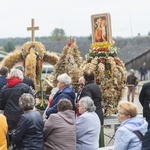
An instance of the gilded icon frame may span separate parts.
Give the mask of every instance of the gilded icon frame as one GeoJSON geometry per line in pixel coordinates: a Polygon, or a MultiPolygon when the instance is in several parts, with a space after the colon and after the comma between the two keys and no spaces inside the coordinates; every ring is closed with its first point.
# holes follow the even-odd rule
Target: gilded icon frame
{"type": "Polygon", "coordinates": [[[106,41],[110,43],[112,42],[112,36],[111,25],[111,21],[110,14],[109,13],[105,13],[103,14],[99,14],[93,15],[91,16],[92,28],[92,43],[99,42],[104,42],[106,41]],[[102,27],[102,23],[103,21],[103,25],[102,27]]]}

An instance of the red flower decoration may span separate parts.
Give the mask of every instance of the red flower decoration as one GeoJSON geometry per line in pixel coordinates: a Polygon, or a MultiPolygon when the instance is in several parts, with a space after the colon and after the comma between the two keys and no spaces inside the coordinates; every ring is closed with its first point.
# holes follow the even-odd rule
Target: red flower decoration
{"type": "Polygon", "coordinates": [[[100,62],[103,63],[106,61],[102,58],[100,58],[100,62]]]}
{"type": "Polygon", "coordinates": [[[70,43],[66,44],[70,47],[72,44],[72,42],[68,42],[70,43]]]}
{"type": "Polygon", "coordinates": [[[119,60],[115,58],[114,59],[114,60],[117,64],[119,61],[119,60]]]}
{"type": "Polygon", "coordinates": [[[105,51],[108,51],[110,49],[106,48],[105,47],[105,51]]]}

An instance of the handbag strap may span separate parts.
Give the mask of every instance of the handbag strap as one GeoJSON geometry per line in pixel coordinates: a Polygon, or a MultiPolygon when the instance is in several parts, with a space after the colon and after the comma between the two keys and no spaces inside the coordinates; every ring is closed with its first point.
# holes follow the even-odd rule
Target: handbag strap
{"type": "Polygon", "coordinates": [[[144,136],[140,131],[137,130],[132,132],[135,133],[140,140],[141,142],[144,136]]]}

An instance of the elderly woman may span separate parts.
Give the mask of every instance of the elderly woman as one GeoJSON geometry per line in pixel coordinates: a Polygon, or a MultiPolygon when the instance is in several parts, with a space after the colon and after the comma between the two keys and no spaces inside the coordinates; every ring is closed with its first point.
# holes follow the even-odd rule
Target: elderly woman
{"type": "Polygon", "coordinates": [[[142,144],[141,140],[145,134],[147,130],[147,125],[148,125],[146,121],[142,118],[137,117],[137,106],[131,102],[123,101],[125,102],[120,103],[118,107],[118,120],[120,124],[121,122],[120,126],[116,132],[115,137],[114,149],[117,150],[141,150],[141,146],[142,144]]]}
{"type": "Polygon", "coordinates": [[[11,130],[15,129],[17,124],[17,122],[21,114],[23,114],[23,110],[20,108],[19,104],[19,100],[20,96],[24,93],[28,93],[32,94],[32,92],[29,86],[24,83],[22,83],[23,77],[23,72],[18,69],[12,69],[8,77],[7,84],[7,85],[2,88],[1,93],[0,101],[2,102],[2,108],[4,111],[4,115],[6,116],[8,125],[8,129],[11,130]]]}
{"type": "Polygon", "coordinates": [[[79,102],[79,112],[81,115],[77,118],[76,123],[76,134],[77,138],[76,142],[76,150],[98,150],[99,146],[99,138],[100,130],[101,126],[99,117],[98,116],[95,112],[96,108],[93,101],[90,97],[86,96],[86,97],[81,98],[79,102]]]}
{"type": "Polygon", "coordinates": [[[55,113],[57,113],[58,112],[57,107],[58,102],[62,99],[66,98],[66,99],[70,100],[73,106],[74,111],[75,109],[75,93],[74,89],[70,86],[71,82],[71,78],[65,73],[63,74],[62,74],[57,77],[58,83],[57,85],[59,89],[54,96],[53,99],[50,104],[50,108],[47,109],[46,114],[47,118],[50,114],[55,113]]]}
{"type": "Polygon", "coordinates": [[[58,113],[54,114],[51,114],[44,126],[44,149],[47,150],[76,150],[76,138],[75,117],[75,113],[72,109],[72,104],[69,100],[65,99],[61,99],[58,103],[58,113]]]}
{"type": "Polygon", "coordinates": [[[21,97],[20,96],[19,103],[20,107],[23,109],[24,113],[20,118],[18,122],[16,130],[12,133],[12,138],[16,145],[16,148],[20,150],[26,149],[35,150],[44,150],[43,141],[43,134],[44,122],[43,122],[41,114],[38,111],[34,110],[33,110],[35,102],[35,100],[31,94],[24,93],[21,97]]]}

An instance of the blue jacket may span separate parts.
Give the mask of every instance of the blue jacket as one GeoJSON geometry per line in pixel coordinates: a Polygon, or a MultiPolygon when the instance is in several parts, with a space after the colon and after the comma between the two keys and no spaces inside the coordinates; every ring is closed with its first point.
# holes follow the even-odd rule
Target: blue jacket
{"type": "Polygon", "coordinates": [[[50,108],[47,109],[46,114],[47,118],[50,114],[55,113],[57,113],[58,112],[57,107],[58,102],[62,99],[66,98],[66,99],[70,100],[73,106],[73,110],[75,110],[75,92],[73,88],[69,86],[66,86],[64,89],[60,90],[54,95],[52,103],[50,108]]]}
{"type": "Polygon", "coordinates": [[[3,87],[3,86],[7,84],[7,80],[5,76],[1,75],[0,78],[0,91],[3,87]]]}
{"type": "Polygon", "coordinates": [[[76,150],[98,150],[99,146],[99,140],[100,130],[101,126],[99,117],[98,116],[95,112],[86,112],[84,113],[77,118],[76,123],[76,139],[77,137],[76,143],[77,141],[76,146],[76,150]]]}
{"type": "Polygon", "coordinates": [[[41,114],[37,111],[35,110],[31,110],[33,111],[28,111],[28,112],[22,115],[21,116],[18,123],[17,128],[13,134],[12,133],[12,138],[15,143],[16,143],[18,149],[21,150],[44,150],[43,137],[43,133],[44,123],[42,119],[41,114]]]}
{"type": "Polygon", "coordinates": [[[115,137],[114,149],[117,150],[141,150],[142,143],[137,136],[133,131],[139,130],[137,131],[140,131],[144,136],[147,131],[147,125],[148,125],[146,121],[143,119],[138,117],[135,117],[128,119],[122,122],[120,126],[116,132],[115,137]]]}

